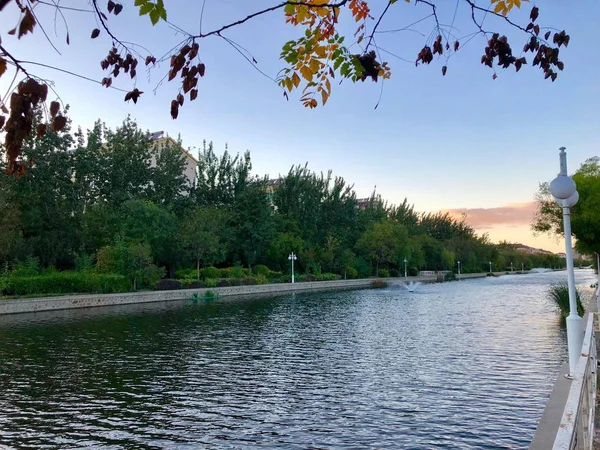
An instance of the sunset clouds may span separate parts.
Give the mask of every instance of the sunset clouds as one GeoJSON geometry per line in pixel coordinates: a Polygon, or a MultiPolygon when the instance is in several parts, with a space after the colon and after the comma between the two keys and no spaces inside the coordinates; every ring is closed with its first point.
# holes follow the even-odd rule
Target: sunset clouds
{"type": "Polygon", "coordinates": [[[502,226],[514,227],[529,226],[533,220],[537,207],[535,202],[527,202],[529,203],[510,204],[501,207],[489,208],[464,208],[444,210],[455,217],[460,218],[462,214],[467,214],[466,222],[476,230],[485,230],[502,226]]]}

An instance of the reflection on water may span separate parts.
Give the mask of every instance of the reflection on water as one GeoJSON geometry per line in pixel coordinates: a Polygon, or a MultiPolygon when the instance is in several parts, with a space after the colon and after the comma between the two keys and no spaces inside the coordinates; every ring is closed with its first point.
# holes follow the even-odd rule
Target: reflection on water
{"type": "MultiPolygon", "coordinates": [[[[415,292],[393,286],[387,289],[292,295],[263,299],[134,306],[1,317],[0,327],[0,448],[93,448],[97,449],[182,448],[232,449],[259,448],[303,449],[366,448],[494,448],[527,448],[561,365],[566,358],[566,341],[557,316],[545,295],[548,285],[565,277],[564,272],[423,285],[415,292]]],[[[592,271],[575,272],[583,287],[594,281],[592,271]]]]}

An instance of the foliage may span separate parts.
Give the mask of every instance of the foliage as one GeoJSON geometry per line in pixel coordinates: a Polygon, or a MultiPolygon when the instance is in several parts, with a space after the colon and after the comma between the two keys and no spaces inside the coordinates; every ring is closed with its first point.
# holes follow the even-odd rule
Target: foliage
{"type": "MultiPolygon", "coordinates": [[[[124,8],[134,8],[143,16],[147,15],[152,25],[167,21],[168,13],[163,0],[135,0],[134,5],[109,0],[104,7],[96,0],[90,0],[90,10],[74,9],[91,13],[99,26],[90,31],[90,39],[106,40],[110,50],[100,64],[106,75],[99,84],[110,89],[117,76],[130,77],[135,87],[140,60],[149,74],[162,68],[161,61],[169,61],[168,73],[159,75],[159,79],[177,80],[178,89],[170,103],[170,115],[175,120],[186,99],[194,101],[202,90],[198,86],[207,69],[204,59],[205,44],[201,49],[200,42],[212,37],[223,40],[234,48],[255,68],[258,63],[246,48],[226,37],[231,30],[264,15],[276,12],[281,13],[281,19],[298,31],[298,37],[283,44],[280,58],[285,65],[276,79],[285,97],[297,89],[302,91],[300,100],[306,107],[313,108],[328,101],[336,78],[355,82],[370,79],[375,82],[391,78],[391,68],[381,57],[375,38],[384,17],[403,17],[401,8],[411,1],[390,0],[381,5],[371,0],[306,0],[298,2],[284,1],[254,10],[212,30],[189,33],[169,22],[169,27],[186,36],[163,57],[152,55],[143,43],[130,43],[119,38],[119,15],[124,8]],[[350,51],[354,48],[359,49],[357,54],[350,51]]],[[[486,44],[480,62],[493,70],[493,78],[497,77],[496,69],[514,67],[517,72],[529,61],[542,70],[545,78],[554,81],[565,64],[559,59],[560,47],[569,45],[570,37],[564,30],[543,32],[537,21],[540,11],[536,5],[531,8],[528,21],[519,24],[508,18],[510,11],[519,8],[526,0],[493,0],[488,8],[478,5],[475,1],[466,0],[466,8],[459,9],[471,22],[472,36],[482,35],[486,44]],[[489,18],[483,29],[484,19],[492,17],[509,30],[519,30],[525,39],[524,56],[515,56],[506,34],[488,29],[489,18]]],[[[36,132],[40,137],[49,132],[58,132],[64,128],[67,120],[59,111],[60,102],[52,101],[48,110],[48,119],[34,126],[34,110],[46,102],[49,84],[29,71],[39,62],[22,59],[7,43],[1,43],[0,76],[23,76],[8,101],[3,98],[2,111],[9,116],[0,115],[0,128],[6,123],[5,139],[9,173],[22,173],[26,167],[19,161],[24,140],[36,132]]],[[[442,76],[447,74],[449,58],[462,49],[454,28],[456,15],[440,18],[442,12],[453,8],[436,8],[444,2],[415,0],[414,5],[423,11],[423,18],[412,25],[397,23],[395,29],[410,29],[428,37],[418,52],[414,50],[416,65],[431,64],[436,56],[445,62],[441,69],[442,76]],[[424,32],[413,30],[417,25],[425,27],[424,32]]],[[[50,27],[38,21],[47,16],[43,10],[51,7],[51,13],[60,13],[64,21],[67,45],[70,41],[68,24],[63,9],[73,13],[73,9],[57,3],[6,0],[0,3],[1,10],[11,5],[20,16],[18,24],[9,34],[16,34],[19,39],[33,33],[38,40],[41,33],[54,45],[44,29],[50,27]]],[[[138,102],[143,93],[139,88],[134,87],[124,95],[124,101],[138,102]]],[[[73,71],[73,67],[55,67],[60,71],[85,78],[73,71]]]]}
{"type": "Polygon", "coordinates": [[[379,276],[383,278],[388,278],[389,276],[389,271],[386,269],[379,269],[379,276]]]}
{"type": "MultiPolygon", "coordinates": [[[[571,223],[572,233],[576,239],[576,247],[580,252],[589,254],[600,253],[600,158],[594,157],[584,162],[572,177],[576,184],[579,195],[579,201],[571,209],[571,223]]],[[[562,209],[550,194],[548,182],[541,183],[536,198],[538,209],[532,225],[533,231],[537,233],[547,233],[553,235],[563,235],[563,224],[562,209]]]]}
{"type": "Polygon", "coordinates": [[[152,260],[150,247],[146,244],[127,244],[123,241],[119,239],[111,246],[107,246],[99,250],[97,254],[97,269],[102,273],[116,273],[127,277],[133,284],[133,290],[137,290],[138,284],[145,286],[154,286],[157,281],[164,276],[164,269],[156,266],[152,264],[152,260]]]}
{"type": "Polygon", "coordinates": [[[456,274],[452,271],[448,272],[444,275],[444,281],[456,281],[457,279],[456,274]]]}
{"type": "Polygon", "coordinates": [[[62,272],[52,274],[29,276],[14,275],[4,278],[4,283],[0,294],[10,296],[18,296],[38,294],[95,293],[110,293],[127,292],[131,286],[129,280],[124,276],[112,274],[103,274],[88,272],[62,272]]]}
{"type": "MultiPolygon", "coordinates": [[[[567,283],[562,283],[553,285],[549,288],[548,295],[558,308],[563,318],[566,318],[570,313],[569,289],[567,283]]],[[[576,293],[577,313],[579,316],[583,316],[584,310],[581,300],[581,291],[576,287],[576,293]]]]}
{"type": "Polygon", "coordinates": [[[169,279],[161,279],[156,282],[155,287],[158,290],[175,290],[180,289],[183,287],[183,283],[177,280],[169,279]]]}

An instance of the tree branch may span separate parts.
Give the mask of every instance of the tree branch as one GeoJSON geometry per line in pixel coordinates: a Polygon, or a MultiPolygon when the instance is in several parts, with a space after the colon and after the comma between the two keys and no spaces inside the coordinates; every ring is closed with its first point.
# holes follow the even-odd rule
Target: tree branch
{"type": "Polygon", "coordinates": [[[382,20],[385,15],[389,9],[392,3],[392,0],[388,0],[388,3],[374,26],[371,34],[365,48],[365,52],[367,51],[373,40],[374,35],[382,20]]]}

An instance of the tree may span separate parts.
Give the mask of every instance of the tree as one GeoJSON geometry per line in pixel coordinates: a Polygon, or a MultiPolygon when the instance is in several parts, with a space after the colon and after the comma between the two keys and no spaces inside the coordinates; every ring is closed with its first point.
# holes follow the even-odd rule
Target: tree
{"type": "Polygon", "coordinates": [[[380,264],[391,263],[397,264],[402,259],[408,250],[408,234],[406,228],[399,224],[388,221],[373,223],[365,232],[358,241],[356,245],[357,250],[362,253],[365,257],[376,263],[376,276],[378,276],[379,268],[380,264]]]}
{"type": "Polygon", "coordinates": [[[196,207],[189,212],[182,225],[181,236],[183,248],[196,263],[197,279],[200,279],[200,271],[201,265],[211,265],[220,262],[224,259],[226,249],[225,234],[223,230],[225,226],[226,219],[223,211],[213,207],[196,207]]]}
{"type": "MultiPolygon", "coordinates": [[[[582,253],[600,253],[600,158],[594,157],[585,161],[572,177],[576,184],[579,195],[579,202],[571,208],[571,223],[572,233],[576,239],[576,247],[582,253]]],[[[545,182],[540,184],[536,199],[538,208],[532,224],[532,230],[536,233],[546,233],[551,235],[560,236],[564,233],[562,209],[550,194],[549,183],[545,182]]]]}
{"type": "MultiPolygon", "coordinates": [[[[388,1],[377,6],[373,0],[319,0],[281,1],[262,8],[209,31],[190,33],[175,25],[169,25],[184,37],[172,50],[163,56],[146,53],[145,46],[126,42],[117,36],[112,25],[124,8],[139,8],[140,15],[147,15],[153,25],[168,20],[164,0],[136,0],[134,7],[111,0],[104,7],[96,0],[90,0],[90,10],[71,8],[57,2],[49,3],[33,0],[0,1],[0,11],[9,5],[20,12],[19,24],[8,34],[16,34],[19,39],[30,34],[39,35],[47,27],[39,23],[43,8],[50,8],[61,15],[66,27],[66,42],[70,41],[67,22],[62,10],[72,10],[92,13],[100,27],[91,30],[91,39],[106,38],[111,48],[100,64],[106,75],[99,84],[111,89],[113,81],[121,74],[136,80],[139,61],[151,71],[160,69],[162,61],[170,60],[168,74],[158,78],[179,81],[179,89],[170,104],[171,117],[175,120],[187,96],[190,102],[196,99],[201,91],[198,86],[207,68],[202,59],[200,41],[211,38],[222,39],[235,49],[255,67],[259,64],[246,49],[227,36],[229,31],[263,15],[278,12],[286,23],[297,28],[301,37],[284,43],[279,58],[285,63],[276,80],[285,97],[295,90],[302,90],[300,100],[306,107],[313,108],[326,103],[331,94],[335,76],[355,82],[369,79],[375,82],[391,78],[391,68],[379,55],[388,51],[378,46],[374,35],[380,30],[384,18],[402,17],[401,10],[405,3],[413,3],[423,11],[423,19],[414,24],[394,23],[392,29],[412,29],[418,25],[430,27],[424,35],[429,35],[420,49],[413,49],[416,65],[432,63],[436,55],[447,62],[441,68],[442,76],[447,73],[449,56],[461,50],[461,38],[456,37],[453,13],[448,9],[449,17],[442,17],[441,0],[388,1]],[[352,47],[360,49],[358,53],[352,53],[352,47]]],[[[512,9],[521,7],[522,0],[491,0],[490,8],[480,6],[473,0],[460,0],[467,7],[459,10],[472,22],[472,32],[462,36],[465,41],[480,33],[486,41],[481,63],[493,69],[493,78],[497,77],[495,67],[520,69],[527,61],[527,56],[515,57],[506,34],[486,28],[490,22],[488,16],[498,20],[498,26],[520,31],[525,38],[524,53],[532,52],[531,66],[539,66],[546,78],[554,81],[565,65],[559,60],[560,47],[568,45],[570,38],[566,31],[543,32],[537,21],[540,11],[536,5],[531,9],[528,23],[518,24],[508,16],[512,9]]],[[[6,118],[6,142],[9,173],[16,173],[23,169],[18,160],[24,138],[33,132],[32,109],[47,101],[48,85],[35,77],[31,71],[37,61],[25,61],[3,42],[0,46],[0,77],[10,67],[15,74],[25,78],[17,86],[9,101],[3,99],[3,107],[6,118]]],[[[50,126],[45,125],[35,130],[42,135],[50,127],[56,132],[64,127],[66,119],[58,113],[59,102],[52,102],[49,111],[50,126]]],[[[136,103],[144,92],[135,87],[125,94],[124,100],[136,103]]],[[[55,67],[60,70],[88,79],[69,68],[55,67]]]]}

